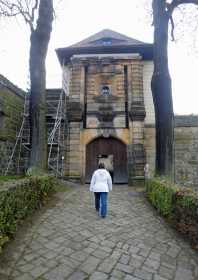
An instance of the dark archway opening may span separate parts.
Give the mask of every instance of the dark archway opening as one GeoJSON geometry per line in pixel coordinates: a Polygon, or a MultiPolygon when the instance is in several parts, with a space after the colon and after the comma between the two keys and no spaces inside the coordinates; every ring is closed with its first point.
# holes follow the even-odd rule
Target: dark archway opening
{"type": "Polygon", "coordinates": [[[101,137],[94,140],[87,145],[86,150],[86,183],[90,182],[92,174],[97,168],[99,161],[103,161],[113,178],[114,183],[128,183],[127,164],[127,154],[126,145],[119,140],[112,137],[108,138],[101,137]]]}

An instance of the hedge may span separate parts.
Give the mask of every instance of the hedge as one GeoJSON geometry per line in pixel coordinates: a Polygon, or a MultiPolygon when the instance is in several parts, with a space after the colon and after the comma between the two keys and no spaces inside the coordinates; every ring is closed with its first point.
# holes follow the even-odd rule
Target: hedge
{"type": "Polygon", "coordinates": [[[7,186],[2,184],[0,187],[0,253],[3,246],[14,234],[17,230],[18,225],[29,215],[41,206],[49,195],[54,192],[55,182],[53,177],[45,176],[41,176],[39,177],[30,177],[26,179],[21,180],[17,180],[17,182],[7,182],[7,186]]]}
{"type": "Polygon", "coordinates": [[[198,193],[193,191],[192,189],[182,188],[173,184],[165,179],[158,178],[154,178],[146,181],[146,186],[147,194],[148,198],[152,204],[163,216],[167,217],[174,227],[181,232],[187,236],[190,240],[195,248],[198,249],[198,193]]]}

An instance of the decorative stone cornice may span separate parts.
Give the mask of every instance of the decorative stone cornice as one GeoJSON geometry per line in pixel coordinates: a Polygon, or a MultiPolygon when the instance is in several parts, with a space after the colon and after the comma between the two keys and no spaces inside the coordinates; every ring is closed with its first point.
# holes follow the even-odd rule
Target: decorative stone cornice
{"type": "Polygon", "coordinates": [[[131,120],[136,121],[143,121],[145,119],[146,113],[144,104],[141,102],[133,102],[131,105],[131,109],[129,113],[129,115],[131,119],[131,120]]]}

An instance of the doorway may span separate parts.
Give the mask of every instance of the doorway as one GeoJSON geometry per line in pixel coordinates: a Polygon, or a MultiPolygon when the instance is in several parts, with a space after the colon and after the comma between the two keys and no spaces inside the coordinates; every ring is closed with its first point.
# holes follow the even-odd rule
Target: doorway
{"type": "Polygon", "coordinates": [[[112,175],[114,183],[128,183],[127,166],[127,158],[126,145],[119,140],[113,137],[109,138],[100,137],[94,140],[87,145],[86,150],[86,183],[90,182],[92,174],[97,168],[99,162],[104,162],[107,169],[109,169],[111,175],[112,175]]]}

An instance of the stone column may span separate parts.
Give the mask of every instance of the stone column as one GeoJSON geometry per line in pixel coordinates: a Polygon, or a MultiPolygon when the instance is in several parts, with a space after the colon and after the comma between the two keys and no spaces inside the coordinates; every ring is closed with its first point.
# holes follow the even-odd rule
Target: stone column
{"type": "Polygon", "coordinates": [[[144,167],[146,159],[145,155],[144,142],[144,130],[145,108],[144,104],[143,85],[143,66],[142,61],[139,57],[139,59],[133,60],[131,66],[131,95],[130,97],[131,101],[129,113],[130,117],[130,124],[131,144],[129,148],[129,169],[130,167],[129,174],[130,174],[129,183],[134,184],[138,181],[144,179],[144,167]]]}
{"type": "Polygon", "coordinates": [[[68,175],[70,178],[80,180],[82,175],[82,155],[81,140],[80,142],[81,136],[81,132],[83,116],[83,92],[82,94],[83,89],[84,75],[83,68],[82,64],[76,61],[72,63],[71,84],[70,89],[70,93],[67,105],[67,114],[69,130],[68,143],[67,161],[68,163],[68,175]]]}

